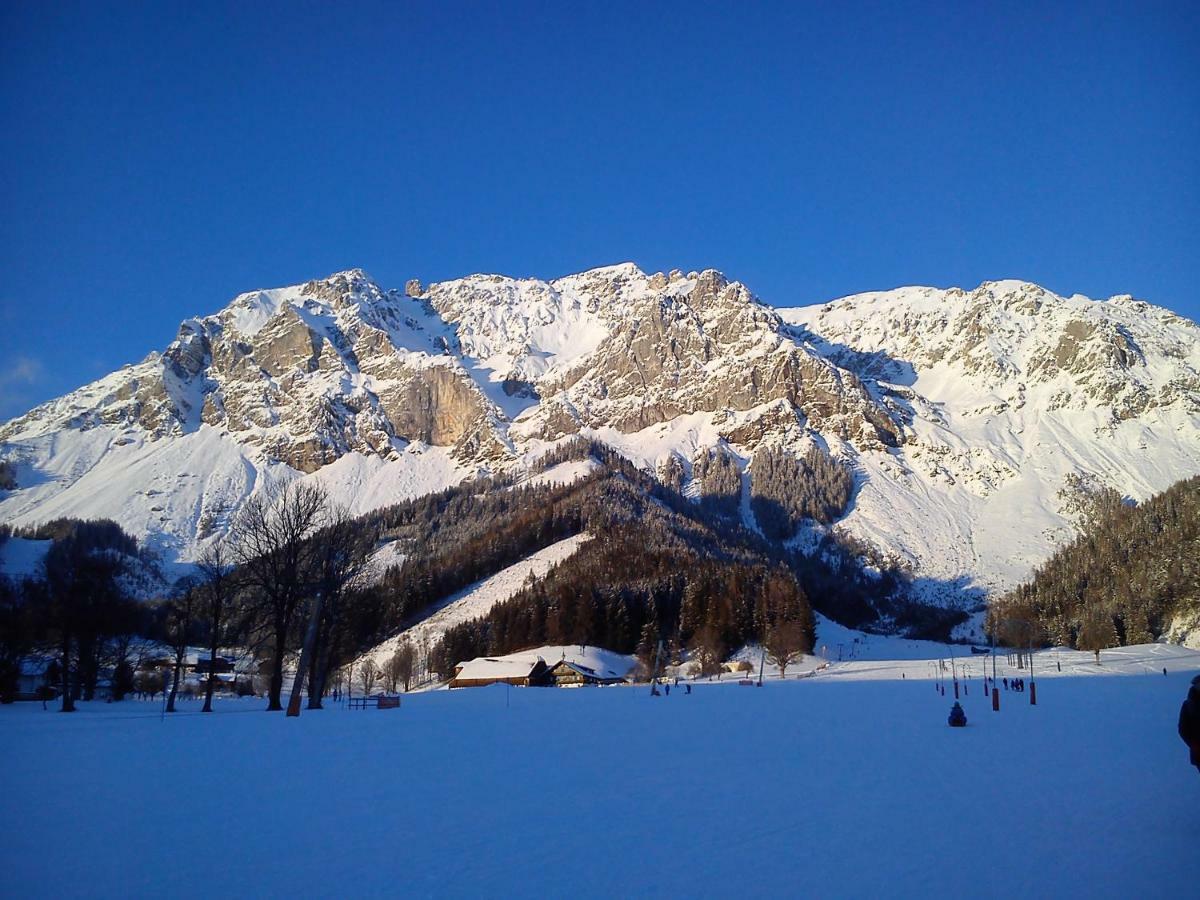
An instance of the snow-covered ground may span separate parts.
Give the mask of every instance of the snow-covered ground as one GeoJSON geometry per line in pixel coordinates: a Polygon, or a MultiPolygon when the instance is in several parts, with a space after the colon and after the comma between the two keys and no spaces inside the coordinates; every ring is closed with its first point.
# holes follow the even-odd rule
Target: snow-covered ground
{"type": "Polygon", "coordinates": [[[416,644],[426,641],[432,648],[447,631],[455,626],[487,614],[493,606],[514,596],[531,577],[542,579],[551,568],[570,556],[592,536],[584,533],[557,542],[447,598],[437,610],[417,624],[384,642],[364,655],[382,666],[404,640],[416,644]]]}
{"type": "Polygon", "coordinates": [[[16,579],[28,576],[36,576],[40,572],[42,563],[53,542],[46,540],[33,540],[11,537],[0,543],[0,574],[16,579]]]}
{"type": "MultiPolygon", "coordinates": [[[[817,614],[817,637],[813,655],[807,655],[787,668],[786,679],[817,678],[824,680],[883,680],[938,679],[950,685],[955,677],[970,684],[995,671],[996,678],[1030,678],[1029,664],[1004,648],[997,648],[994,659],[990,654],[973,654],[970,646],[871,634],[848,628],[817,614]]],[[[1033,678],[1039,682],[1048,678],[1162,674],[1164,669],[1171,674],[1200,669],[1200,652],[1168,642],[1102,650],[1099,663],[1093,653],[1060,647],[1038,650],[1033,655],[1033,678]]],[[[753,644],[742,649],[733,658],[752,662],[756,679],[762,650],[753,644]]],[[[768,661],[763,668],[765,680],[779,679],[777,670],[768,661]]]]}
{"type": "Polygon", "coordinates": [[[813,677],[750,688],[707,685],[653,699],[645,686],[573,690],[488,688],[407,696],[399,710],[305,712],[297,721],[261,712],[262,701],[223,700],[209,717],[192,701],[163,722],[154,703],[87,704],[73,716],[26,704],[0,708],[0,759],[7,827],[0,858],[4,895],[69,897],[354,896],[767,896],[1192,897],[1200,878],[1200,780],[1175,732],[1176,715],[1200,656],[1192,653],[1163,674],[1055,678],[1040,690],[1037,707],[1012,694],[995,714],[980,691],[963,696],[969,727],[947,728],[948,702],[919,671],[903,681],[813,677]]]}
{"type": "Polygon", "coordinates": [[[534,487],[552,485],[567,485],[583,478],[600,468],[600,464],[596,460],[590,458],[565,462],[552,466],[543,472],[533,475],[524,482],[523,486],[534,487]]]}

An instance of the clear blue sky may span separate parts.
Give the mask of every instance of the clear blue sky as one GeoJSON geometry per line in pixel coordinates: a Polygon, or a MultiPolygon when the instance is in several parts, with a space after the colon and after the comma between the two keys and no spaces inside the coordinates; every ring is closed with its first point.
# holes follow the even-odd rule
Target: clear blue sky
{"type": "Polygon", "coordinates": [[[628,259],[648,269],[718,267],[776,305],[795,305],[909,283],[970,286],[1001,276],[1034,280],[1060,293],[1131,293],[1200,319],[1200,3],[819,4],[509,3],[22,3],[0,3],[0,197],[0,419],[167,345],[183,317],[217,310],[234,294],[362,266],[388,287],[485,271],[549,277],[628,259]]]}

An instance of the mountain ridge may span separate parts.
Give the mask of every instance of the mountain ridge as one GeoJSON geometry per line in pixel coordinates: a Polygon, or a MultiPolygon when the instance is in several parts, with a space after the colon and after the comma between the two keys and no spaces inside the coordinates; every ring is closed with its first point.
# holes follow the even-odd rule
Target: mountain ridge
{"type": "Polygon", "coordinates": [[[1058,295],[1024,281],[990,281],[973,290],[913,287],[866,293],[807,307],[773,307],[715,270],[647,274],[630,262],[545,281],[486,274],[386,291],[357,268],[289,287],[245,292],[215,314],[187,319],[166,349],[0,425],[0,457],[14,466],[17,489],[0,494],[0,519],[26,524],[61,515],[108,515],[181,564],[225,530],[243,499],[271,481],[314,478],[357,513],[478,475],[525,465],[574,434],[607,443],[649,472],[677,472],[684,487],[693,478],[692,461],[715,445],[729,451],[744,482],[753,481],[755,453],[765,447],[801,456],[814,447],[849,466],[857,486],[848,512],[830,527],[811,522],[790,540],[833,527],[867,541],[937,584],[941,602],[964,604],[1016,583],[1071,532],[1062,489],[1070,473],[1091,475],[1132,496],[1147,496],[1200,468],[1200,328],[1171,312],[1122,295],[1103,302],[1058,295]],[[946,584],[963,585],[957,596],[944,595],[946,584]]]}

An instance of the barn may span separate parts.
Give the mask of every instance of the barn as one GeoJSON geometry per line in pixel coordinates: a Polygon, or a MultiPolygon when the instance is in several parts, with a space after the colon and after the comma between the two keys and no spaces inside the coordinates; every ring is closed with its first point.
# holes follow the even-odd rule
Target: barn
{"type": "Polygon", "coordinates": [[[459,664],[455,667],[455,675],[449,683],[449,688],[479,687],[495,684],[506,684],[525,687],[534,686],[543,686],[553,683],[549,676],[549,670],[544,660],[538,656],[532,657],[478,658],[459,664]]]}

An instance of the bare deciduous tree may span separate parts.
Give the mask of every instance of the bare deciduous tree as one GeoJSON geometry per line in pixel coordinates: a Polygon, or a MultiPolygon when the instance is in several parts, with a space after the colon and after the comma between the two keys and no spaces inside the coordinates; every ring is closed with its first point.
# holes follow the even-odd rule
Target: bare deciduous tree
{"type": "Polygon", "coordinates": [[[298,610],[311,589],[315,566],[313,557],[318,545],[309,539],[321,524],[327,507],[327,498],[323,489],[311,484],[296,482],[284,487],[273,487],[251,497],[241,509],[235,527],[235,559],[239,566],[239,576],[258,608],[272,651],[270,680],[268,690],[268,710],[280,710],[285,656],[288,650],[288,638],[298,610]]]}
{"type": "Polygon", "coordinates": [[[806,648],[810,647],[811,639],[802,623],[793,619],[784,619],[775,623],[767,631],[765,644],[768,660],[779,669],[780,678],[785,677],[787,667],[801,658],[806,648]]]}
{"type": "Polygon", "coordinates": [[[406,693],[409,689],[414,675],[416,657],[416,651],[414,647],[409,641],[405,640],[387,661],[384,672],[390,691],[395,692],[401,682],[406,693]]]}
{"type": "Polygon", "coordinates": [[[183,580],[177,586],[178,595],[167,601],[165,629],[168,640],[174,652],[173,672],[168,696],[166,712],[174,712],[186,654],[193,635],[195,612],[198,602],[199,587],[196,582],[189,578],[183,580]]]}
{"type": "Polygon", "coordinates": [[[211,712],[218,652],[225,637],[228,607],[231,602],[234,589],[233,569],[230,553],[223,543],[216,543],[205,551],[197,562],[197,567],[201,580],[203,610],[209,629],[209,668],[203,712],[211,712]]]}
{"type": "Polygon", "coordinates": [[[359,666],[359,677],[362,688],[365,695],[369,695],[373,689],[380,675],[380,669],[373,659],[368,658],[359,666]]]}
{"type": "Polygon", "coordinates": [[[315,590],[299,666],[289,705],[289,714],[298,714],[304,676],[309,678],[308,708],[317,710],[321,707],[330,668],[336,665],[342,638],[347,603],[367,577],[371,553],[374,547],[374,531],[351,518],[348,511],[341,507],[331,510],[328,524],[312,539],[316,547],[314,557],[316,569],[315,590]]]}
{"type": "Polygon", "coordinates": [[[717,628],[711,625],[703,625],[694,635],[689,646],[694,660],[699,663],[702,674],[709,675],[720,672],[725,653],[725,649],[720,632],[717,628]]]}

